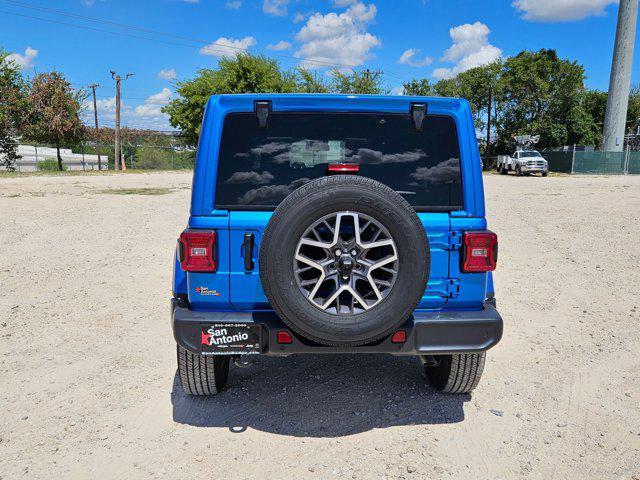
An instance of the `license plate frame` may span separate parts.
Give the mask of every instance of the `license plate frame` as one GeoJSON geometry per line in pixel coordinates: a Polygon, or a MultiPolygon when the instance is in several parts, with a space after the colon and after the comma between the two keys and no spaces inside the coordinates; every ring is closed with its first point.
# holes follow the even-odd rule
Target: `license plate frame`
{"type": "Polygon", "coordinates": [[[201,353],[204,355],[235,355],[258,354],[262,353],[262,326],[249,323],[209,323],[201,325],[201,353]]]}

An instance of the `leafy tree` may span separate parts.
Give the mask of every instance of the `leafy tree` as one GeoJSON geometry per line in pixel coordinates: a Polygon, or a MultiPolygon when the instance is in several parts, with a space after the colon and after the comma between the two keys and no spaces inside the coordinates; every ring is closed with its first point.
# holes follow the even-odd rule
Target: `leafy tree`
{"type": "Polygon", "coordinates": [[[382,71],[372,71],[368,69],[357,71],[343,72],[337,69],[333,69],[331,73],[332,77],[331,84],[331,90],[336,93],[345,94],[384,94],[389,93],[388,89],[382,85],[382,71]]]}
{"type": "Polygon", "coordinates": [[[403,91],[404,95],[426,96],[433,95],[435,92],[428,78],[417,79],[415,78],[403,83],[403,91]]]}
{"type": "Polygon", "coordinates": [[[246,53],[241,53],[234,57],[225,57],[220,60],[217,69],[200,69],[195,79],[176,83],[179,97],[163,108],[163,112],[170,116],[170,122],[172,126],[178,128],[195,143],[199,133],[205,105],[211,95],[229,93],[286,93],[296,91],[296,77],[294,72],[282,71],[277,61],[261,55],[256,56],[246,53]]]}
{"type": "MultiPolygon", "coordinates": [[[[589,128],[589,134],[584,136],[589,140],[585,140],[583,144],[592,144],[598,146],[602,144],[602,138],[608,93],[596,90],[586,90],[583,94],[581,99],[582,107],[590,119],[589,128]]],[[[640,86],[635,86],[631,88],[629,99],[626,122],[626,133],[636,133],[640,125],[640,86]]]]}
{"type": "Polygon", "coordinates": [[[602,136],[607,99],[607,92],[603,92],[595,90],[586,90],[583,94],[581,100],[584,111],[588,114],[591,120],[590,126],[591,130],[591,136],[593,139],[593,145],[600,145],[602,141],[602,136]]]}
{"type": "Polygon", "coordinates": [[[79,142],[83,137],[85,129],[79,116],[82,102],[85,97],[84,92],[74,90],[62,74],[56,71],[40,74],[33,79],[28,97],[29,105],[29,123],[26,136],[31,140],[54,144],[57,151],[58,170],[63,171],[62,158],[60,154],[61,144],[79,142]]]}
{"type": "Polygon", "coordinates": [[[541,147],[581,143],[593,141],[592,127],[589,123],[589,116],[581,100],[585,91],[584,84],[585,73],[583,67],[574,62],[559,58],[555,50],[542,49],[536,52],[522,51],[518,55],[505,60],[501,78],[501,109],[499,120],[501,145],[505,150],[512,141],[512,136],[522,134],[539,134],[541,138],[539,143],[541,147]]]}
{"type": "Polygon", "coordinates": [[[637,132],[640,126],[640,85],[636,85],[631,88],[627,113],[626,129],[627,133],[633,133],[637,132]]]}
{"type": "Polygon", "coordinates": [[[493,100],[492,125],[494,125],[496,101],[500,98],[500,77],[503,63],[499,60],[490,64],[470,69],[450,79],[443,79],[432,85],[427,78],[415,79],[404,83],[404,93],[410,95],[433,95],[445,97],[455,97],[467,99],[470,103],[476,127],[479,132],[487,128],[487,117],[490,93],[493,100]]]}
{"type": "Polygon", "coordinates": [[[17,145],[15,139],[23,128],[27,109],[27,85],[22,76],[19,67],[13,62],[8,60],[8,54],[0,49],[0,155],[2,159],[2,164],[10,171],[15,170],[15,163],[20,157],[17,152],[17,145]]]}
{"type": "MultiPolygon", "coordinates": [[[[444,79],[437,82],[434,86],[435,93],[440,96],[465,98],[469,101],[473,114],[476,127],[479,130],[484,130],[488,124],[486,124],[490,94],[494,103],[501,98],[501,85],[502,63],[500,59],[489,64],[473,68],[459,74],[455,77],[451,79],[444,79]]],[[[494,119],[495,108],[491,115],[494,119]]]]}
{"type": "Polygon", "coordinates": [[[330,86],[324,81],[322,77],[315,72],[301,67],[297,70],[298,75],[296,91],[300,93],[330,93],[330,86]]]}

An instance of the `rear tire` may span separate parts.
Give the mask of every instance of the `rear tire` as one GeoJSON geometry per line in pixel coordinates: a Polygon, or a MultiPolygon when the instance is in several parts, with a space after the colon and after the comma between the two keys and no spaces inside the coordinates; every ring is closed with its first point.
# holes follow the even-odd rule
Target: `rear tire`
{"type": "Polygon", "coordinates": [[[214,395],[221,392],[227,382],[229,369],[230,356],[206,356],[195,354],[184,348],[178,345],[177,348],[177,354],[178,372],[182,387],[186,395],[214,395]]]}
{"type": "Polygon", "coordinates": [[[433,387],[442,392],[447,393],[469,393],[478,385],[484,368],[486,353],[482,352],[483,353],[446,355],[433,356],[438,363],[436,366],[425,366],[426,375],[433,387]]]}

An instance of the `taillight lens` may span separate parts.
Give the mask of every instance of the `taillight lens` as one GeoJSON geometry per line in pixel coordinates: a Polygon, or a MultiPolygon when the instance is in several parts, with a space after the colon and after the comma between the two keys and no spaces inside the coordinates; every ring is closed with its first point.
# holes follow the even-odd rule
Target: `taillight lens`
{"type": "Polygon", "coordinates": [[[486,272],[495,270],[497,262],[498,246],[497,235],[490,231],[482,231],[480,232],[465,232],[463,235],[463,258],[462,271],[470,273],[475,272],[486,272]]]}
{"type": "Polygon", "coordinates": [[[345,174],[352,173],[354,174],[359,172],[359,168],[360,168],[359,164],[349,163],[338,163],[334,164],[329,164],[327,168],[328,172],[333,173],[341,173],[345,174]]]}
{"type": "Polygon", "coordinates": [[[179,244],[179,259],[183,270],[190,272],[213,272],[217,270],[216,253],[216,233],[212,231],[194,230],[186,230],[180,235],[179,244]]]}

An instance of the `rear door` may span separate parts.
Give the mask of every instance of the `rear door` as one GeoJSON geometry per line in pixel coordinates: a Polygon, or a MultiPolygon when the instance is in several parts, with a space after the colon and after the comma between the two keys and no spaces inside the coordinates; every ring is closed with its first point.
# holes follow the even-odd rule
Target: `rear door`
{"type": "Polygon", "coordinates": [[[360,175],[375,179],[393,188],[415,207],[426,230],[431,250],[430,276],[427,288],[418,309],[441,309],[456,292],[456,280],[449,277],[449,256],[456,239],[452,238],[449,211],[462,209],[462,191],[458,141],[454,120],[446,115],[426,115],[422,131],[415,131],[409,114],[270,112],[267,128],[260,128],[253,113],[228,114],[226,118],[220,149],[215,201],[216,209],[229,210],[229,283],[230,301],[235,309],[249,310],[270,308],[259,278],[258,254],[263,232],[275,208],[289,193],[310,180],[327,174],[327,165],[337,163],[358,163],[360,175]]]}
{"type": "Polygon", "coordinates": [[[273,212],[258,211],[254,212],[242,211],[231,211],[229,225],[230,247],[230,284],[231,302],[235,309],[252,310],[269,309],[269,304],[260,281],[258,261],[259,247],[263,232],[273,212]]]}
{"type": "MultiPolygon", "coordinates": [[[[231,302],[235,308],[243,310],[257,310],[270,308],[260,280],[258,262],[259,245],[265,228],[271,216],[271,212],[236,212],[230,212],[229,226],[230,230],[230,286],[231,302]]],[[[457,279],[449,279],[449,258],[451,246],[450,223],[448,213],[427,213],[419,215],[428,237],[431,255],[430,274],[427,288],[417,308],[424,309],[438,309],[444,307],[448,299],[457,294],[457,279]]]]}

